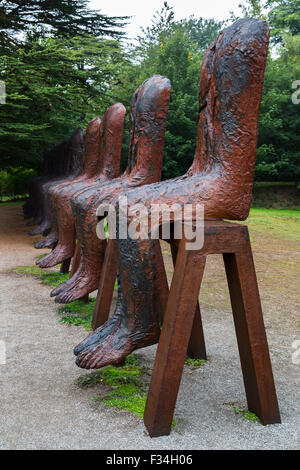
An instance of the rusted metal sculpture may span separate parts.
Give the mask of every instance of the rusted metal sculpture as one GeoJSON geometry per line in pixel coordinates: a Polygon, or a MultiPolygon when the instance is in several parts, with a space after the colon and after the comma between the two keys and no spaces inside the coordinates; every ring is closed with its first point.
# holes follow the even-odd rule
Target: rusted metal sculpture
{"type": "Polygon", "coordinates": [[[98,187],[97,183],[89,189],[79,194],[75,194],[71,199],[75,220],[77,236],[80,244],[81,255],[80,266],[74,275],[67,281],[52,291],[51,295],[56,297],[56,302],[67,303],[80,298],[97,289],[101,272],[106,245],[105,240],[98,239],[96,235],[97,220],[95,215],[97,207],[102,203],[109,203],[117,197],[122,195],[130,188],[134,188],[160,180],[161,176],[164,137],[170,92],[170,81],[156,74],[142,84],[133,95],[130,107],[130,144],[128,164],[125,173],[119,178],[104,186],[98,187]]]}
{"type": "Polygon", "coordinates": [[[93,176],[92,171],[90,175],[89,168],[91,164],[94,169],[94,173],[96,172],[99,149],[99,139],[100,121],[98,118],[94,118],[88,125],[84,137],[84,145],[85,147],[83,169],[80,175],[70,182],[68,180],[60,184],[50,186],[47,190],[46,196],[50,199],[50,208],[51,216],[48,218],[51,219],[51,230],[49,234],[44,237],[35,244],[35,248],[53,248],[56,246],[59,239],[59,233],[57,215],[59,209],[56,202],[53,198],[55,197],[55,193],[66,186],[68,187],[93,176]]]}
{"type": "MultiPolygon", "coordinates": [[[[196,150],[192,166],[184,176],[170,180],[145,186],[126,193],[129,207],[140,202],[146,206],[150,215],[153,204],[165,204],[169,207],[176,203],[182,207],[186,204],[203,204],[205,219],[219,219],[244,220],[248,216],[251,200],[256,151],[259,109],[261,100],[264,72],[267,55],[269,32],[267,23],[261,20],[246,19],[238,21],[219,33],[218,37],[209,47],[203,59],[201,69],[199,91],[199,118],[196,150]]],[[[155,240],[118,239],[120,263],[119,271],[122,295],[118,302],[114,316],[91,334],[75,348],[76,360],[77,365],[84,368],[100,368],[107,365],[122,362],[126,356],[134,350],[158,342],[160,331],[156,306],[156,284],[157,272],[155,262],[155,240]]]]}
{"type": "Polygon", "coordinates": [[[51,214],[48,218],[51,222],[51,230],[49,234],[44,237],[35,244],[35,248],[54,248],[57,244],[59,239],[58,216],[58,212],[61,205],[59,202],[54,199],[57,192],[61,190],[77,184],[95,176],[96,172],[99,149],[99,141],[100,121],[98,118],[94,118],[88,125],[84,137],[84,145],[85,147],[83,169],[80,175],[71,181],[66,181],[60,184],[50,186],[47,190],[45,197],[49,198],[49,209],[51,214]]]}
{"type": "Polygon", "coordinates": [[[63,165],[61,165],[61,171],[57,176],[52,178],[48,181],[43,183],[40,182],[36,187],[36,191],[41,204],[43,218],[37,227],[30,232],[31,236],[45,232],[51,228],[51,213],[50,200],[48,194],[48,189],[66,181],[70,181],[77,177],[81,173],[83,165],[83,135],[84,133],[82,128],[78,127],[71,136],[65,143],[63,165]]]}
{"type": "MultiPolygon", "coordinates": [[[[56,226],[55,219],[57,219],[58,231],[58,244],[54,250],[48,255],[36,263],[41,267],[48,267],[56,265],[73,256],[75,248],[75,224],[71,204],[71,197],[95,185],[99,191],[101,185],[109,183],[119,175],[123,132],[126,109],[121,103],[117,103],[106,110],[101,121],[97,118],[93,119],[87,126],[85,141],[86,142],[83,173],[72,181],[55,186],[52,186],[48,191],[51,201],[53,216],[52,226],[56,226]]],[[[55,233],[53,228],[47,238],[47,241],[55,239],[55,233]]]]}

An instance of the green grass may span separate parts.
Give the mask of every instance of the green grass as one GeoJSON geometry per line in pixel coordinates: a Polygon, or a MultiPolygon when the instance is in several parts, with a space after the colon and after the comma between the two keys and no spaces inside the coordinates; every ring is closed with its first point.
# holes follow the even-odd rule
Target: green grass
{"type": "Polygon", "coordinates": [[[31,275],[40,279],[44,284],[55,287],[69,279],[69,274],[65,274],[58,272],[46,272],[37,266],[20,266],[22,267],[12,268],[12,272],[19,274],[31,275]]]}
{"type": "Polygon", "coordinates": [[[300,210],[284,209],[278,209],[252,208],[246,223],[249,227],[250,233],[255,232],[265,233],[276,238],[282,238],[294,241],[300,241],[300,210]]]}
{"type": "Polygon", "coordinates": [[[234,407],[234,410],[236,414],[240,415],[246,420],[252,422],[258,422],[259,420],[258,416],[255,414],[246,409],[242,409],[237,407],[234,407]]]}
{"type": "Polygon", "coordinates": [[[64,315],[60,320],[61,323],[70,324],[77,326],[84,326],[88,332],[91,330],[91,325],[94,309],[95,309],[96,299],[89,299],[88,304],[81,300],[74,301],[66,305],[61,306],[58,311],[60,314],[64,314],[68,313],[68,315],[64,315]]]}
{"type": "Polygon", "coordinates": [[[44,284],[51,286],[57,287],[58,286],[69,279],[69,275],[68,273],[66,274],[58,272],[54,272],[50,273],[43,273],[40,275],[40,279],[42,280],[44,284]]]}

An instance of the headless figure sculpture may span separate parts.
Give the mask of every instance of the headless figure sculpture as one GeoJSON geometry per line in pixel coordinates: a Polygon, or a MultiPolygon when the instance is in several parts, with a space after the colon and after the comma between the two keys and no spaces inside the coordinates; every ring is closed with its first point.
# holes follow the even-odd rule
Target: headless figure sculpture
{"type": "Polygon", "coordinates": [[[73,196],[71,202],[75,219],[76,232],[80,245],[81,256],[79,268],[71,278],[52,291],[51,295],[56,297],[57,302],[66,303],[76,300],[97,289],[102,269],[106,245],[106,241],[99,239],[96,235],[97,220],[96,215],[96,210],[100,203],[109,204],[111,200],[122,195],[129,189],[160,180],[161,176],[164,137],[170,92],[170,83],[168,79],[155,75],[143,83],[133,95],[130,107],[130,144],[128,165],[126,171],[121,177],[106,185],[100,187],[96,186],[73,196]]]}
{"type": "Polygon", "coordinates": [[[33,178],[28,182],[29,200],[24,204],[23,208],[26,218],[33,217],[33,220],[28,223],[28,225],[35,225],[40,223],[43,218],[43,209],[41,201],[39,189],[41,185],[60,176],[61,177],[66,174],[70,154],[67,150],[68,146],[68,140],[64,140],[57,143],[51,148],[45,151],[44,156],[44,174],[40,176],[33,178]]]}
{"type": "Polygon", "coordinates": [[[97,165],[99,148],[99,139],[100,119],[95,118],[90,121],[84,134],[84,156],[83,169],[80,175],[72,181],[66,181],[60,184],[50,186],[47,191],[48,196],[50,199],[51,225],[51,229],[50,233],[35,244],[35,248],[53,248],[56,246],[59,239],[59,233],[57,217],[58,205],[54,199],[56,192],[59,192],[66,187],[72,186],[80,182],[93,177],[95,174],[97,165]]]}
{"type": "Polygon", "coordinates": [[[47,148],[44,152],[44,167],[43,174],[39,176],[30,179],[27,184],[28,188],[29,195],[29,199],[24,203],[22,207],[24,216],[25,219],[29,219],[33,217],[35,218],[38,214],[38,201],[35,200],[34,193],[34,188],[36,184],[43,179],[45,181],[50,178],[53,173],[53,169],[51,163],[51,150],[47,148]]]}
{"type": "MultiPolygon", "coordinates": [[[[244,220],[248,216],[251,200],[256,151],[258,120],[262,91],[264,72],[267,55],[269,32],[266,21],[243,18],[221,32],[208,49],[204,57],[201,68],[199,98],[199,118],[196,150],[193,164],[184,176],[171,180],[146,186],[127,193],[129,207],[137,203],[144,203],[149,210],[153,204],[203,204],[205,219],[219,219],[244,220]]],[[[157,342],[160,334],[157,311],[155,307],[155,284],[156,276],[154,240],[148,240],[118,239],[120,264],[119,269],[122,295],[116,307],[115,315],[86,338],[74,350],[77,365],[84,368],[100,368],[107,365],[122,362],[126,356],[134,350],[157,342]]]]}
{"type": "Polygon", "coordinates": [[[65,181],[70,181],[77,177],[82,172],[83,164],[83,129],[79,126],[66,143],[66,154],[67,154],[65,170],[57,177],[52,179],[45,183],[38,185],[39,198],[41,202],[43,215],[43,219],[39,225],[32,230],[31,235],[39,234],[49,230],[51,227],[51,212],[50,201],[48,192],[49,188],[57,185],[65,181]]]}
{"type": "MultiPolygon", "coordinates": [[[[103,184],[110,182],[119,175],[122,141],[126,109],[121,103],[117,103],[106,110],[101,122],[97,117],[88,123],[85,139],[86,143],[84,165],[84,169],[80,176],[71,182],[52,187],[48,191],[50,195],[52,207],[52,213],[57,217],[58,231],[58,244],[54,250],[48,255],[36,263],[42,268],[53,266],[73,256],[75,247],[75,223],[71,205],[71,197],[95,185],[99,188],[103,184]]],[[[54,231],[51,231],[48,237],[54,237],[54,231]]]]}

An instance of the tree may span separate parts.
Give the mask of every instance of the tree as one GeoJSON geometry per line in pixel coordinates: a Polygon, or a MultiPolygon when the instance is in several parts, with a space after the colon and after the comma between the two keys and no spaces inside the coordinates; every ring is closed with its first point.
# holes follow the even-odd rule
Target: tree
{"type": "Polygon", "coordinates": [[[120,37],[123,33],[119,30],[124,24],[124,18],[110,17],[89,9],[87,1],[48,0],[20,1],[2,1],[0,7],[0,80],[5,81],[7,95],[5,104],[0,106],[0,153],[2,165],[19,165],[39,167],[45,148],[68,135],[79,125],[85,125],[90,118],[102,114],[111,101],[107,93],[111,85],[117,82],[122,68],[126,62],[120,40],[108,37],[120,37]]]}
{"type": "Polygon", "coordinates": [[[266,69],[263,96],[261,106],[259,125],[259,133],[256,170],[256,178],[263,180],[299,180],[300,176],[300,118],[299,105],[292,103],[292,95],[293,91],[292,84],[296,78],[300,76],[300,64],[299,59],[300,45],[299,36],[293,36],[287,41],[285,46],[281,48],[279,58],[273,59],[269,56],[266,69]]]}
{"type": "Polygon", "coordinates": [[[31,0],[27,1],[21,0],[6,0],[1,2],[0,9],[0,46],[5,49],[9,46],[15,46],[20,44],[20,34],[24,37],[24,33],[34,34],[35,38],[48,33],[54,36],[72,37],[82,35],[119,37],[125,33],[120,30],[126,23],[125,22],[129,17],[110,17],[99,12],[88,8],[88,2],[84,0],[31,0]]]}
{"type": "Polygon", "coordinates": [[[184,173],[192,163],[195,149],[198,117],[198,86],[202,56],[208,45],[217,35],[221,23],[210,20],[197,19],[193,17],[179,22],[174,21],[174,10],[165,2],[163,8],[154,15],[151,25],[142,32],[138,39],[138,45],[132,52],[132,61],[135,66],[126,70],[122,75],[121,82],[117,87],[119,96],[124,97],[124,103],[129,102],[129,98],[135,88],[144,80],[154,74],[160,74],[169,78],[171,82],[171,93],[165,138],[163,170],[163,179],[175,177],[184,173]]]}
{"type": "Polygon", "coordinates": [[[44,148],[67,136],[79,125],[85,125],[89,119],[97,115],[101,116],[107,106],[111,103],[111,99],[107,92],[111,84],[117,81],[122,69],[122,64],[126,63],[119,43],[113,40],[92,38],[86,36],[82,38],[78,37],[67,40],[51,38],[46,38],[25,43],[24,47],[20,48],[17,55],[0,56],[0,80],[4,80],[6,84],[7,95],[6,104],[0,106],[0,152],[3,165],[40,166],[44,148]]]}
{"type": "Polygon", "coordinates": [[[198,50],[203,54],[211,43],[216,37],[219,31],[221,30],[225,23],[224,21],[218,21],[211,19],[197,18],[191,15],[189,18],[181,21],[181,23],[184,27],[189,33],[189,38],[194,44],[198,46],[198,50]]]}
{"type": "Polygon", "coordinates": [[[267,19],[270,27],[271,45],[265,72],[263,93],[260,112],[255,178],[262,180],[298,180],[300,176],[300,120],[299,105],[295,105],[292,101],[292,94],[294,90],[291,85],[300,77],[300,37],[299,33],[300,23],[300,0],[248,0],[240,5],[243,15],[267,19]]]}
{"type": "Polygon", "coordinates": [[[246,2],[239,4],[239,7],[244,17],[263,18],[265,18],[264,11],[266,0],[246,0],[246,2]]]}
{"type": "Polygon", "coordinates": [[[285,41],[284,40],[285,37],[290,35],[294,36],[296,35],[300,35],[300,0],[268,0],[266,5],[271,8],[268,15],[268,20],[271,26],[272,38],[274,43],[283,45],[285,41]]]}

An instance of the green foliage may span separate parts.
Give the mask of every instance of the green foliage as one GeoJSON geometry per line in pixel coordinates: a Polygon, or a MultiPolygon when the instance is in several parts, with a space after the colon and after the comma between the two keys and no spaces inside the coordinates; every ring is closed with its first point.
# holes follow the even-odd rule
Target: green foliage
{"type": "Polygon", "coordinates": [[[256,179],[261,180],[296,180],[300,178],[300,120],[299,105],[293,104],[291,97],[293,92],[292,85],[296,78],[300,76],[300,63],[294,51],[296,40],[294,36],[294,40],[287,41],[286,47],[281,50],[281,54],[279,58],[275,59],[268,58],[265,74],[265,78],[259,123],[259,131],[257,155],[256,170],[256,179]]]}
{"type": "Polygon", "coordinates": [[[119,39],[124,33],[120,30],[126,23],[127,17],[109,17],[95,10],[90,9],[86,0],[64,1],[33,0],[29,1],[17,0],[5,0],[0,4],[0,79],[6,83],[6,104],[0,105],[0,155],[2,166],[16,165],[41,169],[44,150],[58,141],[69,136],[78,125],[85,125],[91,117],[102,114],[111,101],[106,95],[107,89],[118,80],[125,59],[119,39]]]}
{"type": "Polygon", "coordinates": [[[21,38],[24,32],[36,37],[50,32],[53,36],[59,36],[70,37],[89,34],[95,36],[100,36],[105,35],[118,37],[123,34],[120,30],[126,23],[124,23],[129,17],[109,17],[95,10],[89,9],[87,0],[32,0],[28,1],[20,0],[3,0],[0,6],[0,49],[5,49],[16,47],[22,42],[21,38]]]}
{"type": "Polygon", "coordinates": [[[237,407],[234,407],[234,409],[235,413],[240,415],[246,420],[252,422],[258,422],[259,420],[258,416],[255,414],[246,409],[242,409],[237,407]]]}
{"type": "Polygon", "coordinates": [[[4,170],[0,170],[0,200],[5,196],[13,197],[17,195],[23,195],[26,193],[27,185],[28,180],[36,176],[37,174],[36,170],[28,168],[16,167],[9,167],[4,170]]]}
{"type": "Polygon", "coordinates": [[[296,91],[292,87],[293,82],[300,79],[300,0],[246,0],[240,5],[243,16],[249,16],[266,19],[270,25],[271,45],[278,45],[271,56],[269,55],[266,68],[262,101],[260,111],[258,144],[255,177],[256,180],[295,181],[300,179],[300,120],[299,105],[295,105],[292,101],[292,94],[296,91]]]}
{"type": "MultiPolygon", "coordinates": [[[[2,164],[0,175],[0,195],[22,194],[26,175],[16,182],[8,167],[41,169],[44,150],[58,141],[69,136],[77,125],[85,126],[92,117],[102,115],[107,106],[121,100],[128,109],[132,93],[144,80],[154,74],[160,74],[170,78],[172,86],[165,139],[163,179],[181,176],[191,165],[195,149],[198,114],[198,85],[201,61],[205,50],[221,28],[229,21],[219,22],[215,20],[191,17],[176,22],[174,9],[165,2],[162,9],[156,13],[150,26],[142,31],[134,46],[119,41],[125,18],[109,18],[101,13],[88,9],[88,1],[63,2],[40,0],[27,2],[21,1],[3,1],[0,7],[0,80],[6,81],[7,99],[5,105],[0,105],[0,157],[2,164]]],[[[269,21],[273,49],[267,63],[260,117],[256,172],[256,180],[299,180],[300,170],[300,105],[292,104],[293,84],[300,76],[300,0],[243,0],[241,4],[241,16],[263,18],[269,21]]],[[[129,139],[129,120],[127,115],[122,150],[121,170],[126,167],[129,139]]],[[[232,15],[230,22],[237,18],[232,15]]]]}
{"type": "MultiPolygon", "coordinates": [[[[198,86],[200,71],[200,67],[203,51],[207,48],[207,43],[214,39],[221,25],[213,20],[196,19],[192,16],[187,20],[179,22],[174,21],[174,10],[165,2],[161,11],[156,13],[151,24],[138,39],[138,46],[131,52],[136,63],[134,70],[127,70],[127,76],[123,76],[123,82],[129,80],[132,85],[130,93],[134,92],[134,86],[138,86],[146,78],[154,74],[160,74],[169,78],[172,86],[165,138],[163,173],[163,179],[175,177],[184,173],[192,163],[195,149],[198,115],[198,86]]],[[[123,91],[128,90],[123,85],[123,91]]]]}
{"type": "Polygon", "coordinates": [[[268,16],[268,20],[270,24],[271,28],[272,39],[275,44],[284,44],[286,41],[286,36],[289,35],[295,36],[296,35],[300,36],[300,0],[267,0],[266,4],[270,9],[268,16]]]}
{"type": "MultiPolygon", "coordinates": [[[[244,17],[261,18],[265,18],[263,12],[265,5],[265,0],[247,0],[243,3],[239,4],[239,7],[244,17]]],[[[235,19],[234,17],[233,15],[233,19],[235,19]]]]}
{"type": "Polygon", "coordinates": [[[101,115],[107,106],[111,104],[111,98],[106,92],[118,78],[125,60],[118,41],[87,36],[83,38],[75,37],[70,39],[50,38],[43,38],[32,41],[28,41],[13,54],[0,56],[0,80],[5,81],[7,94],[6,103],[0,106],[0,153],[2,165],[21,165],[41,168],[45,148],[64,138],[68,137],[78,125],[85,125],[94,115],[101,115]]]}

